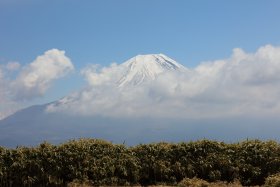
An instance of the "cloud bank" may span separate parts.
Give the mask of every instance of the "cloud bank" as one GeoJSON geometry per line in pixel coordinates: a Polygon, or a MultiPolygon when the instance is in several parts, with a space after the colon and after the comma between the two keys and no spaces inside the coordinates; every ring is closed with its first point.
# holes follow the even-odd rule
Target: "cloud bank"
{"type": "Polygon", "coordinates": [[[180,118],[216,118],[230,116],[247,116],[249,115],[274,116],[280,113],[280,48],[271,45],[267,45],[259,48],[255,53],[247,53],[239,48],[234,49],[231,56],[227,59],[205,62],[186,72],[166,72],[161,74],[153,81],[147,82],[136,87],[119,87],[118,82],[125,74],[128,70],[121,64],[112,64],[111,66],[98,69],[97,66],[90,66],[81,71],[88,83],[87,88],[76,92],[49,106],[47,112],[65,112],[73,114],[88,115],[95,115],[113,117],[157,117],[180,118]]]}
{"type": "Polygon", "coordinates": [[[0,102],[2,107],[0,107],[0,119],[16,111],[20,107],[21,103],[27,100],[31,100],[38,97],[43,96],[47,91],[55,80],[60,78],[64,76],[74,69],[74,67],[70,59],[66,55],[65,57],[65,52],[57,49],[52,49],[47,51],[42,55],[38,56],[34,61],[27,65],[22,67],[20,65],[18,62],[9,62],[5,65],[0,65],[0,83],[1,87],[0,94],[0,102]],[[15,73],[16,70],[17,72],[16,78],[11,78],[12,73],[15,73]]]}

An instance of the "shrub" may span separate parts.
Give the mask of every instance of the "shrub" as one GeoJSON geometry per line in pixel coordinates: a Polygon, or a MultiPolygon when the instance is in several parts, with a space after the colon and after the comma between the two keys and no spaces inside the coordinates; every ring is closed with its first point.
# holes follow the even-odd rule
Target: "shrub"
{"type": "Polygon", "coordinates": [[[267,177],[265,181],[264,187],[280,187],[280,173],[273,175],[267,177]]]}
{"type": "Polygon", "coordinates": [[[206,181],[201,179],[195,178],[189,179],[191,178],[184,178],[179,184],[178,182],[178,186],[187,187],[208,187],[209,185],[210,184],[206,181]]]}

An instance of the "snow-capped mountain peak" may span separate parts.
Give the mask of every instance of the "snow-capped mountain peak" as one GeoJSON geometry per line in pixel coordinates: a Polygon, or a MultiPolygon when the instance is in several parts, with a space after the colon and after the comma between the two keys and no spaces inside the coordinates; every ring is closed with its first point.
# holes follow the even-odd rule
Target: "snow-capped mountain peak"
{"type": "Polygon", "coordinates": [[[186,71],[186,68],[172,59],[163,54],[150,54],[146,55],[138,55],[130,59],[122,64],[122,65],[126,67],[127,71],[123,77],[119,80],[119,87],[122,87],[126,85],[138,85],[144,82],[148,81],[153,80],[160,74],[167,71],[186,71]]]}

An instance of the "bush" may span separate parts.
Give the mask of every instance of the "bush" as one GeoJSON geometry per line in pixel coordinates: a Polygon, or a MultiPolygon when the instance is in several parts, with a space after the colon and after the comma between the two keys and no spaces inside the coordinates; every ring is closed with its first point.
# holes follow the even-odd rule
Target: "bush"
{"type": "Polygon", "coordinates": [[[273,175],[272,175],[266,178],[265,182],[264,187],[280,187],[280,173],[277,174],[273,175]]]}
{"type": "Polygon", "coordinates": [[[178,182],[178,186],[187,187],[208,187],[209,185],[210,184],[206,181],[201,179],[195,178],[189,179],[191,178],[187,178],[183,179],[179,184],[178,182]]]}

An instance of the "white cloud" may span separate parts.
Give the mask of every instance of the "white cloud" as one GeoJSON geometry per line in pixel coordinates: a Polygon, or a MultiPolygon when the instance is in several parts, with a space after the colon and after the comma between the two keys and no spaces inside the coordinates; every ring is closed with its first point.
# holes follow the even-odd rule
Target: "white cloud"
{"type": "Polygon", "coordinates": [[[118,117],[137,117],[144,116],[148,117],[155,116],[161,117],[192,118],[250,115],[275,115],[280,113],[280,48],[269,45],[260,48],[254,53],[247,53],[238,48],[233,50],[231,57],[221,60],[207,62],[203,63],[187,72],[169,72],[161,75],[154,81],[133,87],[125,88],[119,88],[116,83],[127,70],[121,65],[114,64],[108,67],[104,67],[99,72],[97,66],[91,66],[83,70],[82,72],[89,84],[87,88],[77,92],[63,99],[60,104],[49,106],[48,111],[58,111],[71,112],[76,114],[91,115],[113,116],[118,117]]]}
{"type": "Polygon", "coordinates": [[[113,63],[108,67],[104,67],[99,70],[99,66],[97,65],[91,65],[85,68],[81,71],[81,73],[85,78],[89,85],[93,86],[97,86],[102,85],[102,86],[110,84],[115,84],[116,79],[121,76],[122,76],[124,71],[125,71],[125,67],[115,64],[117,63],[113,63]]]}
{"type": "Polygon", "coordinates": [[[61,51],[57,49],[52,49],[47,51],[42,55],[37,57],[34,61],[27,66],[23,68],[23,69],[18,76],[12,83],[12,88],[14,91],[16,99],[32,99],[32,98],[44,95],[50,86],[53,81],[64,76],[72,70],[74,69],[70,59],[66,56],[64,51],[61,51]]]}
{"type": "Polygon", "coordinates": [[[23,107],[24,101],[33,99],[40,96],[43,96],[51,85],[55,80],[64,76],[68,73],[74,69],[70,59],[66,56],[64,51],[61,51],[57,49],[52,49],[47,51],[42,55],[37,57],[33,62],[23,67],[22,68],[18,62],[10,62],[5,65],[0,65],[0,119],[5,117],[23,107]],[[15,70],[19,70],[15,72],[15,70]],[[12,78],[16,76],[16,78],[12,78]]]}

